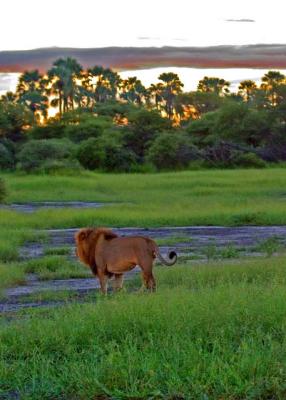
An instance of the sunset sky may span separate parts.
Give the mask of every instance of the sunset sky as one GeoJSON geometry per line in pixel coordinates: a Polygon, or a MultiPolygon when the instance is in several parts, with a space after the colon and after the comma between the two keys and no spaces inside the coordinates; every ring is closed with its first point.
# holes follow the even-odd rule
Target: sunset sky
{"type": "MultiPolygon", "coordinates": [[[[135,0],[86,0],[82,2],[71,0],[1,0],[0,50],[23,50],[55,46],[64,47],[92,48],[114,46],[158,47],[165,46],[204,46],[258,44],[286,44],[284,0],[272,0],[271,2],[263,0],[198,0],[147,0],[143,1],[135,0]]],[[[230,69],[229,73],[216,71],[235,85],[241,78],[258,80],[264,71],[230,69]]],[[[170,68],[181,75],[185,85],[185,90],[192,90],[207,71],[170,68]]],[[[9,90],[15,90],[18,75],[6,71],[0,74],[0,95],[9,90]]],[[[145,85],[155,81],[159,71],[160,70],[138,71],[137,75],[145,85]]],[[[126,71],[123,76],[134,75],[134,72],[126,71]]]]}
{"type": "Polygon", "coordinates": [[[286,43],[285,18],[285,0],[264,1],[254,0],[242,0],[238,1],[224,0],[175,0],[147,0],[143,1],[127,0],[108,0],[104,1],[94,0],[86,0],[82,2],[71,0],[51,0],[47,1],[31,0],[1,0],[0,50],[13,50],[55,46],[64,47],[144,46],[204,46],[224,44],[286,43]]]}

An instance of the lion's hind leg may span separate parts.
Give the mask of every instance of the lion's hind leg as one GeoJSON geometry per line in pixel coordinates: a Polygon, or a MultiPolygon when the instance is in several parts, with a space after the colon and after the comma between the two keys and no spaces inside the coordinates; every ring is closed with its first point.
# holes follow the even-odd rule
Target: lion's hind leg
{"type": "Polygon", "coordinates": [[[155,291],[156,289],[156,282],[154,276],[152,272],[153,264],[153,260],[149,260],[151,261],[146,261],[141,263],[140,266],[142,270],[142,273],[143,283],[146,288],[151,291],[155,291]]]}
{"type": "Polygon", "coordinates": [[[114,290],[118,291],[122,289],[123,287],[123,274],[115,274],[114,277],[114,290]]]}
{"type": "Polygon", "coordinates": [[[108,276],[103,273],[102,271],[98,270],[98,278],[100,283],[101,291],[102,293],[106,295],[107,294],[108,282],[108,276]]]}

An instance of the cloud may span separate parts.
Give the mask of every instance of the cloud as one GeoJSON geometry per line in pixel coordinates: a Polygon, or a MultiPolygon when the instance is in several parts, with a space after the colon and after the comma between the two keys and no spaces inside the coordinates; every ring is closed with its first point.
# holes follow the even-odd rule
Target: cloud
{"type": "Polygon", "coordinates": [[[226,19],[225,22],[232,22],[247,23],[255,23],[256,21],[252,19],[243,18],[241,19],[226,19]]]}
{"type": "Polygon", "coordinates": [[[159,37],[154,37],[144,36],[140,36],[136,38],[139,40],[158,40],[161,38],[159,37]]]}

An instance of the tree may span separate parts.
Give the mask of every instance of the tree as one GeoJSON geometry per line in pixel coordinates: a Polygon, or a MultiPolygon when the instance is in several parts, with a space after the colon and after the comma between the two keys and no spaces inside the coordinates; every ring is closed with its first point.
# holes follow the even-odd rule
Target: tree
{"type": "Polygon", "coordinates": [[[53,63],[53,67],[48,71],[48,74],[50,82],[50,88],[49,93],[54,97],[50,104],[53,106],[58,106],[60,115],[62,115],[62,113],[74,108],[74,104],[75,96],[78,90],[77,79],[80,79],[80,75],[82,68],[80,64],[74,59],[67,57],[69,58],[64,59],[60,58],[53,63]]]}
{"type": "Polygon", "coordinates": [[[205,76],[202,80],[199,81],[197,88],[198,91],[205,92],[210,92],[215,93],[219,95],[224,95],[229,93],[229,90],[230,82],[227,81],[223,79],[215,77],[209,77],[205,76]]]}
{"type": "Polygon", "coordinates": [[[48,98],[45,94],[45,85],[46,81],[37,69],[31,71],[26,71],[19,77],[19,81],[16,90],[16,94],[18,102],[25,105],[29,110],[33,113],[35,121],[38,121],[42,115],[45,120],[47,116],[48,104],[48,98]]]}
{"type": "Polygon", "coordinates": [[[193,91],[195,92],[183,93],[178,95],[176,99],[175,108],[177,112],[182,120],[195,119],[200,118],[203,114],[214,111],[220,108],[224,103],[226,99],[213,92],[205,92],[193,91]]]}
{"type": "Polygon", "coordinates": [[[24,105],[15,103],[4,102],[0,102],[0,136],[8,138],[14,141],[17,141],[23,139],[23,135],[31,125],[33,121],[33,115],[24,105]]]}
{"type": "Polygon", "coordinates": [[[17,97],[16,93],[9,91],[7,92],[1,96],[0,101],[0,102],[5,103],[16,103],[17,97]]]}
{"type": "Polygon", "coordinates": [[[149,147],[159,132],[170,129],[171,125],[169,121],[161,116],[156,110],[149,111],[145,109],[137,110],[129,115],[129,124],[126,131],[125,138],[128,147],[136,154],[139,161],[142,162],[144,158],[146,152],[149,147]]]}
{"type": "Polygon", "coordinates": [[[285,82],[285,75],[282,74],[278,71],[269,71],[269,72],[265,74],[262,78],[262,80],[261,89],[265,91],[265,92],[269,98],[271,107],[272,106],[276,106],[277,105],[279,101],[279,97],[277,91],[278,86],[283,83],[285,82]]]}
{"type": "Polygon", "coordinates": [[[147,89],[146,98],[147,104],[151,107],[155,105],[155,106],[157,110],[161,110],[162,108],[163,96],[162,96],[164,85],[163,87],[163,83],[160,82],[156,84],[151,84],[151,86],[147,89]]]}
{"type": "Polygon", "coordinates": [[[90,94],[92,101],[93,105],[96,103],[104,103],[107,101],[116,99],[117,94],[121,80],[120,76],[115,72],[108,68],[104,68],[100,66],[95,66],[92,68],[88,69],[87,74],[83,82],[83,85],[87,90],[90,94]]]}
{"type": "Polygon", "coordinates": [[[177,74],[171,72],[169,73],[163,73],[159,76],[159,80],[163,81],[163,83],[160,87],[161,91],[160,95],[163,101],[162,109],[166,112],[168,118],[171,119],[175,116],[175,100],[178,94],[182,92],[183,83],[180,80],[177,74]]]}
{"type": "Polygon", "coordinates": [[[130,102],[136,104],[141,105],[146,101],[147,91],[141,81],[136,78],[138,77],[130,77],[127,79],[122,81],[121,84],[121,90],[120,97],[128,102],[130,102]]]}
{"type": "Polygon", "coordinates": [[[239,92],[238,92],[243,98],[246,102],[249,102],[251,98],[253,98],[254,95],[257,89],[257,86],[255,82],[251,80],[245,80],[241,82],[238,89],[239,89],[239,92]]]}
{"type": "Polygon", "coordinates": [[[233,104],[228,104],[217,111],[217,117],[213,129],[213,133],[221,139],[229,140],[238,143],[244,143],[255,147],[260,145],[267,140],[271,132],[271,119],[269,119],[269,115],[266,110],[259,111],[250,108],[244,103],[231,103],[233,104]]]}

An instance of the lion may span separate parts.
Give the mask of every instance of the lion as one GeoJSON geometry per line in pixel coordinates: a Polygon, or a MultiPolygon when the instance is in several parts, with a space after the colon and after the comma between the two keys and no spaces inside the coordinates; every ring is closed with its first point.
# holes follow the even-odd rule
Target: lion
{"type": "Polygon", "coordinates": [[[107,282],[108,278],[114,276],[115,281],[115,289],[121,289],[123,285],[123,274],[133,269],[137,265],[142,269],[143,286],[152,291],[156,289],[156,282],[152,272],[153,267],[153,263],[156,257],[164,264],[170,266],[175,264],[177,260],[177,255],[175,251],[171,251],[168,256],[169,260],[165,260],[160,253],[158,246],[152,239],[142,236],[120,237],[110,229],[104,228],[82,228],[75,234],[76,248],[76,254],[83,263],[91,268],[94,275],[98,277],[100,284],[101,290],[105,295],[107,292],[107,282]]]}

